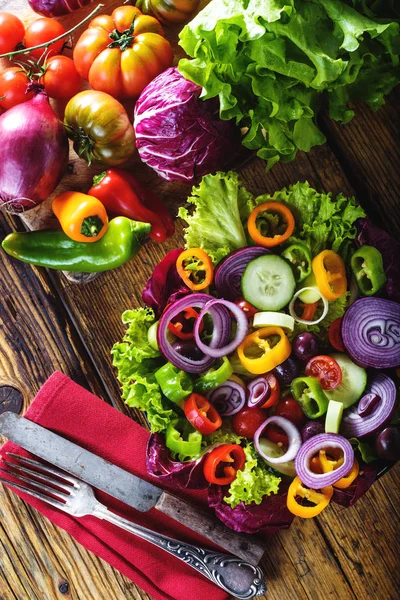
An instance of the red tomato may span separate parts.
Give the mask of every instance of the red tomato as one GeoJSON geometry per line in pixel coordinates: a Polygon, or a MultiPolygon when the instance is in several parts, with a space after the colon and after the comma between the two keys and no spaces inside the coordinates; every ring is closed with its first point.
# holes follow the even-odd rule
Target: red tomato
{"type": "Polygon", "coordinates": [[[341,329],[342,317],[340,317],[333,321],[328,330],[328,336],[330,344],[337,350],[341,352],[345,352],[345,348],[343,344],[341,333],[341,329]]]}
{"type": "Polygon", "coordinates": [[[0,106],[5,110],[31,99],[33,95],[31,91],[27,95],[26,91],[29,80],[24,71],[19,67],[11,67],[0,73],[0,106]]]}
{"type": "Polygon", "coordinates": [[[286,447],[288,446],[288,438],[286,434],[277,426],[273,424],[268,425],[264,434],[268,439],[276,444],[280,444],[286,447]]]}
{"type": "Polygon", "coordinates": [[[14,51],[17,45],[22,42],[25,32],[24,26],[20,19],[11,13],[5,12],[0,12],[0,54],[8,53],[14,51]]]}
{"type": "Polygon", "coordinates": [[[81,85],[81,78],[77,71],[72,59],[62,55],[58,55],[52,57],[46,61],[45,69],[45,74],[41,77],[40,82],[44,86],[47,93],[51,98],[62,99],[69,99],[78,93],[81,85]]]}
{"type": "MultiPolygon", "coordinates": [[[[66,32],[65,28],[56,20],[52,18],[44,17],[34,21],[26,28],[24,42],[27,49],[43,43],[48,42],[66,32]]],[[[45,54],[46,58],[60,53],[65,41],[65,37],[46,48],[42,48],[31,51],[30,55],[38,59],[45,54]]]]}
{"type": "Polygon", "coordinates": [[[260,408],[255,407],[251,408],[246,407],[242,409],[232,417],[232,427],[235,433],[249,439],[253,438],[256,431],[259,427],[267,418],[266,412],[260,408]]]}
{"type": "Polygon", "coordinates": [[[267,373],[264,377],[267,381],[267,382],[270,387],[270,394],[267,401],[263,404],[261,408],[267,408],[272,406],[276,404],[279,399],[280,395],[280,385],[276,377],[271,373],[267,373]]]}
{"type": "Polygon", "coordinates": [[[319,382],[322,388],[326,390],[330,390],[336,388],[341,383],[342,377],[342,372],[339,365],[332,357],[324,355],[314,356],[307,364],[305,371],[307,376],[315,377],[319,382]]]}
{"type": "Polygon", "coordinates": [[[235,304],[240,308],[241,308],[248,318],[250,318],[254,316],[259,310],[257,309],[245,300],[243,298],[239,298],[241,299],[235,301],[235,304]]]}
{"type": "Polygon", "coordinates": [[[279,401],[274,410],[274,415],[281,416],[287,419],[299,428],[306,422],[306,418],[299,404],[290,396],[286,396],[286,397],[279,401]]]}

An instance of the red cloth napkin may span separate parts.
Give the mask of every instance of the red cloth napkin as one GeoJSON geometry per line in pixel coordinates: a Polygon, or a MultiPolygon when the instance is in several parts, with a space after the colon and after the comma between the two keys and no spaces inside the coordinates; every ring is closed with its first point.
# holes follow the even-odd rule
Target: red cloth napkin
{"type": "MultiPolygon", "coordinates": [[[[145,453],[149,433],[132,420],[74,382],[63,374],[56,372],[45,383],[24,416],[29,419],[57,433],[136,475],[148,480],[155,480],[146,472],[145,453]]],[[[152,545],[108,523],[92,517],[74,518],[38,500],[16,491],[18,495],[57,525],[71,534],[80,544],[100,557],[133,581],[156,600],[221,600],[229,597],[226,593],[181,561],[152,545]]],[[[114,512],[151,529],[181,540],[210,546],[210,543],[173,520],[154,509],[144,513],[138,511],[96,489],[96,497],[114,512]]],[[[0,450],[4,457],[6,451],[28,456],[26,452],[11,442],[6,442],[0,450]]],[[[184,495],[205,506],[205,493],[188,492],[184,495]]]]}

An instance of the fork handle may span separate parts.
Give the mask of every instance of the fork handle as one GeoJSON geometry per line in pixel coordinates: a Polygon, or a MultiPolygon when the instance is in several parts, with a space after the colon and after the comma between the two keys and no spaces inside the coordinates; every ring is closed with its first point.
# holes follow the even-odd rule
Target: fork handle
{"type": "Polygon", "coordinates": [[[230,594],[241,600],[246,600],[264,594],[266,590],[266,584],[261,569],[241,559],[225,554],[210,550],[177,540],[153,531],[132,522],[108,510],[104,505],[97,503],[92,515],[107,521],[163,549],[170,554],[189,565],[230,594]]]}

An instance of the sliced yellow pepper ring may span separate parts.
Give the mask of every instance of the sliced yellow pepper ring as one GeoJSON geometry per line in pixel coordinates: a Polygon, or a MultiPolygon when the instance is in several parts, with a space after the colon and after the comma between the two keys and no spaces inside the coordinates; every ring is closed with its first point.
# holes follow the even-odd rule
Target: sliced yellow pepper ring
{"type": "Polygon", "coordinates": [[[312,518],[319,514],[328,505],[333,494],[333,487],[329,486],[321,489],[321,491],[317,491],[306,487],[304,487],[298,475],[292,482],[288,489],[287,502],[287,509],[295,515],[304,518],[312,518]],[[300,498],[314,504],[314,506],[306,506],[299,503],[297,498],[300,498]]]}
{"type": "Polygon", "coordinates": [[[262,328],[248,335],[240,345],[237,350],[238,356],[241,363],[250,373],[257,374],[262,374],[267,373],[286,360],[291,355],[291,345],[287,337],[281,327],[275,326],[271,326],[262,328]],[[262,355],[254,358],[245,354],[245,351],[252,347],[263,352],[262,355]],[[279,336],[279,342],[271,348],[269,338],[273,336],[279,336]]]}
{"type": "Polygon", "coordinates": [[[353,482],[355,480],[359,473],[359,464],[356,458],[354,460],[353,466],[349,473],[333,484],[334,488],[344,489],[348,488],[353,482]]]}
{"type": "Polygon", "coordinates": [[[344,262],[340,256],[331,250],[324,250],[312,259],[312,269],[315,276],[318,287],[322,295],[329,301],[333,301],[343,296],[347,290],[347,281],[344,262]]]}
{"type": "MultiPolygon", "coordinates": [[[[338,460],[332,459],[326,455],[326,451],[322,450],[318,454],[312,458],[310,467],[313,472],[317,474],[332,472],[343,464],[343,457],[339,458],[338,460]]],[[[333,487],[336,487],[340,489],[345,489],[350,486],[359,474],[359,465],[357,459],[355,458],[352,468],[347,475],[343,477],[333,484],[333,487]]]]}

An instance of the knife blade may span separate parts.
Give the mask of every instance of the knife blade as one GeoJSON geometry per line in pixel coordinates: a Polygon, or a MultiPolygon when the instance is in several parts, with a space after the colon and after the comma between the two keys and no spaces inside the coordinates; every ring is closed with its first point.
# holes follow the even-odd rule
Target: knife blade
{"type": "Polygon", "coordinates": [[[10,412],[6,412],[0,415],[0,434],[24,449],[88,483],[98,489],[142,512],[154,508],[167,515],[231,553],[255,565],[258,564],[264,552],[264,545],[250,535],[236,533],[226,527],[218,520],[189,503],[134,475],[59,435],[25,418],[10,412]]]}

